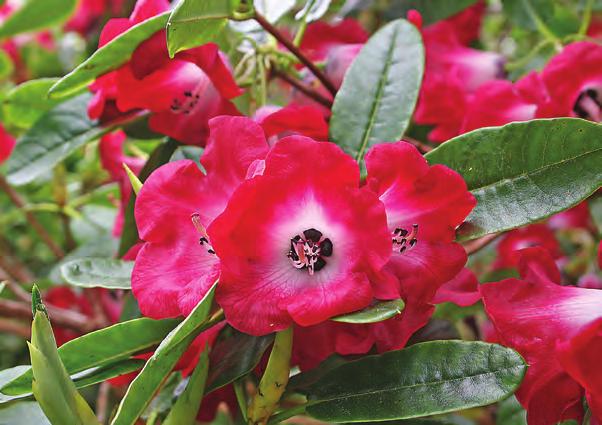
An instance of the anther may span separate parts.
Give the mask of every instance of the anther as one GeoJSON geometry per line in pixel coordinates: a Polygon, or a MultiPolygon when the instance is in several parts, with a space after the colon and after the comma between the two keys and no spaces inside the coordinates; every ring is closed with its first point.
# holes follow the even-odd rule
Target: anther
{"type": "Polygon", "coordinates": [[[208,253],[213,255],[217,254],[216,253],[209,241],[209,237],[204,226],[201,224],[200,214],[194,212],[191,216],[191,220],[197,232],[201,234],[201,236],[199,239],[199,244],[206,247],[208,253]]]}
{"type": "Polygon", "coordinates": [[[418,229],[418,224],[413,224],[411,231],[403,228],[397,228],[393,231],[392,238],[393,249],[398,251],[399,253],[403,253],[408,250],[412,248],[416,245],[418,241],[417,237],[418,229]]]}
{"type": "Polygon", "coordinates": [[[321,232],[313,228],[306,230],[290,239],[290,249],[286,256],[291,260],[294,267],[298,269],[306,269],[310,275],[326,266],[326,262],[323,257],[328,257],[332,256],[333,250],[333,246],[332,242],[329,238],[325,238],[321,232]]]}

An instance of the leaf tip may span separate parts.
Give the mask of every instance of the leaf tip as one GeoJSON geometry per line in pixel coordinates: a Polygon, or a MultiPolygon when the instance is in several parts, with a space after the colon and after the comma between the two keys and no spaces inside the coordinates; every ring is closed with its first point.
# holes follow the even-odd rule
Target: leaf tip
{"type": "Polygon", "coordinates": [[[127,165],[127,164],[124,163],[122,164],[127,174],[131,184],[133,190],[136,196],[139,193],[143,185],[143,184],[136,175],[127,165]]]}

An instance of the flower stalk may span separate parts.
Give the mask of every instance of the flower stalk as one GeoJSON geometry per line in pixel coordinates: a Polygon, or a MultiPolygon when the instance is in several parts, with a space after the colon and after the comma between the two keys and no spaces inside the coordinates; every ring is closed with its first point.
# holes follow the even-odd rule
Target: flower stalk
{"type": "Polygon", "coordinates": [[[248,410],[248,425],[265,425],[271,415],[276,409],[281,397],[285,390],[288,382],[290,371],[290,362],[292,349],[293,335],[292,327],[276,334],[275,341],[268,362],[266,369],[257,389],[257,392],[252,400],[248,410]]]}

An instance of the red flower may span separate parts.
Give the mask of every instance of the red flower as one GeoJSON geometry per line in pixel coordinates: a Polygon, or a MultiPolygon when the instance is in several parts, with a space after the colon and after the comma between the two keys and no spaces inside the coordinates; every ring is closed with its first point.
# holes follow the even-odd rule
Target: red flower
{"type": "Polygon", "coordinates": [[[472,305],[481,299],[478,280],[474,273],[469,268],[463,268],[456,276],[449,281],[443,284],[438,290],[433,300],[433,303],[438,304],[445,302],[450,302],[463,307],[472,305]]]}
{"type": "Polygon", "coordinates": [[[305,326],[319,323],[334,316],[366,307],[373,299],[370,276],[378,272],[389,258],[391,250],[383,206],[369,190],[359,188],[359,166],[336,145],[299,136],[290,136],[279,141],[266,157],[264,173],[242,183],[232,197],[226,209],[209,227],[208,233],[221,262],[221,275],[216,297],[230,324],[243,332],[260,335],[284,329],[295,323],[305,326]]]}
{"type": "Polygon", "coordinates": [[[518,400],[527,408],[529,424],[538,425],[554,424],[570,419],[581,421],[583,415],[582,398],[585,391],[595,417],[601,419],[600,403],[602,395],[602,380],[599,371],[598,362],[602,354],[600,327],[602,316],[602,291],[564,286],[559,285],[560,274],[553,261],[546,251],[540,248],[523,249],[519,265],[522,279],[507,279],[499,282],[482,285],[481,291],[487,313],[493,322],[502,343],[518,350],[526,359],[530,366],[524,381],[517,393],[518,400]]]}
{"type": "Polygon", "coordinates": [[[588,230],[593,229],[593,225],[589,207],[587,201],[584,201],[570,209],[554,215],[548,221],[549,226],[554,229],[580,228],[588,230]]]}
{"type": "Polygon", "coordinates": [[[546,249],[553,258],[557,259],[561,257],[560,245],[555,236],[553,231],[545,224],[535,224],[513,230],[504,235],[497,247],[497,252],[498,256],[494,266],[497,268],[509,268],[517,266],[521,255],[521,250],[526,248],[538,246],[546,249]]]}
{"type": "Polygon", "coordinates": [[[419,101],[415,115],[416,123],[434,125],[434,129],[429,135],[429,139],[438,142],[442,142],[459,134],[466,106],[477,89],[485,83],[503,77],[503,57],[496,53],[476,50],[465,46],[466,39],[472,37],[472,29],[468,35],[458,30],[458,25],[455,21],[445,20],[422,30],[426,53],[426,64],[424,80],[419,101]]]}
{"type": "Polygon", "coordinates": [[[397,347],[401,348],[415,331],[425,325],[433,312],[432,302],[440,286],[456,277],[466,262],[466,254],[462,246],[454,242],[456,227],[460,225],[473,208],[476,202],[460,175],[444,166],[438,165],[430,167],[414,146],[404,142],[375,145],[366,155],[366,164],[368,172],[367,184],[378,196],[385,206],[389,231],[393,242],[393,253],[382,274],[376,281],[376,298],[382,299],[403,298],[406,303],[404,311],[394,322],[398,335],[396,339],[397,347]]]}
{"type": "Polygon", "coordinates": [[[0,124],[0,164],[7,160],[12,152],[16,144],[16,140],[8,133],[2,124],[0,124]]]}
{"type": "Polygon", "coordinates": [[[316,140],[325,141],[328,139],[328,125],[321,110],[319,108],[309,105],[299,105],[291,104],[284,107],[272,106],[265,106],[257,110],[253,119],[260,124],[264,131],[271,145],[277,140],[290,135],[297,134],[309,137],[316,140]]]}
{"type": "Polygon", "coordinates": [[[132,191],[130,180],[123,166],[124,163],[137,175],[145,164],[143,158],[130,157],[124,154],[123,149],[123,145],[126,139],[126,135],[121,131],[117,131],[103,136],[99,144],[99,151],[101,163],[104,169],[109,173],[111,180],[118,183],[121,197],[119,212],[116,218],[113,234],[118,237],[122,232],[125,209],[129,201],[132,191]]]}
{"type": "Polygon", "coordinates": [[[140,236],[146,242],[137,256],[132,278],[132,290],[144,315],[154,318],[173,317],[189,313],[219,276],[219,261],[212,248],[205,229],[224,209],[232,193],[246,176],[247,170],[253,161],[264,158],[269,148],[262,129],[249,119],[240,117],[217,117],[210,121],[211,134],[201,162],[207,173],[203,174],[193,161],[183,160],[169,163],[156,170],[146,181],[137,198],[135,214],[140,236]]]}
{"type": "MultiPolygon", "coordinates": [[[[208,129],[207,123],[210,118],[223,114],[238,115],[237,108],[228,100],[241,94],[230,72],[226,59],[219,51],[216,45],[211,43],[179,53],[172,59],[168,58],[165,34],[163,29],[144,42],[135,50],[130,61],[116,71],[103,75],[89,88],[96,94],[89,107],[89,113],[92,118],[102,117],[116,107],[120,113],[142,109],[152,111],[149,123],[151,129],[188,144],[204,145],[207,137],[208,129]]],[[[129,19],[111,19],[103,30],[99,44],[101,46],[139,22],[168,9],[170,5],[164,0],[139,0],[134,11],[129,19]]]]}
{"type": "Polygon", "coordinates": [[[542,79],[550,94],[548,101],[541,105],[538,111],[538,117],[552,117],[571,116],[583,118],[598,122],[602,120],[601,106],[602,102],[602,56],[602,46],[592,42],[577,42],[567,46],[546,65],[541,74],[542,79]]]}
{"type": "Polygon", "coordinates": [[[318,21],[310,24],[307,28],[300,47],[304,54],[310,59],[315,62],[320,62],[326,60],[333,50],[341,46],[350,45],[363,45],[369,38],[368,34],[357,21],[347,18],[336,24],[329,24],[322,21],[318,21]]]}
{"type": "Polygon", "coordinates": [[[65,30],[79,32],[82,36],[86,36],[102,19],[107,13],[114,16],[120,13],[123,7],[124,0],[83,0],[78,3],[77,8],[74,14],[65,25],[65,30]]]}

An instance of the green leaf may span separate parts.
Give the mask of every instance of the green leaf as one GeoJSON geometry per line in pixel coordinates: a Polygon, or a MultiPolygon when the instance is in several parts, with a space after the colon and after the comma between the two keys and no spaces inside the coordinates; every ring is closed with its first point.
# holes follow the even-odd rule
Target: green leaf
{"type": "Polygon", "coordinates": [[[50,88],[58,79],[52,78],[43,78],[25,82],[15,87],[8,92],[3,102],[4,112],[4,116],[7,123],[23,129],[28,129],[41,117],[52,108],[58,105],[62,101],[49,99],[48,100],[47,93],[50,88]]]}
{"type": "Polygon", "coordinates": [[[4,51],[0,51],[0,79],[6,79],[10,77],[14,70],[14,65],[9,55],[4,51]]]}
{"type": "MultiPolygon", "coordinates": [[[[26,366],[17,366],[7,369],[0,371],[0,388],[5,386],[8,383],[12,381],[16,378],[22,375],[26,372],[30,370],[30,366],[26,366]]],[[[11,396],[0,393],[0,403],[4,403],[12,400],[16,398],[20,398],[20,396],[11,396]]]]}
{"type": "Polygon", "coordinates": [[[0,408],[0,425],[51,425],[37,402],[32,402],[28,401],[26,402],[22,402],[11,404],[5,407],[0,408]]]}
{"type": "Polygon", "coordinates": [[[452,1],[446,0],[393,0],[390,4],[386,16],[390,18],[405,17],[408,11],[413,9],[419,11],[423,20],[423,25],[426,26],[447,18],[456,14],[477,2],[474,0],[456,0],[452,1]]]}
{"type": "Polygon", "coordinates": [[[145,363],[144,360],[133,358],[110,364],[106,366],[90,369],[72,376],[72,378],[77,388],[83,388],[100,383],[112,378],[123,375],[142,369],[145,363]]]}
{"type": "MultiPolygon", "coordinates": [[[[160,343],[167,334],[180,322],[175,319],[156,320],[141,318],[117,324],[85,335],[63,344],[58,351],[62,361],[70,375],[95,367],[102,366],[126,360],[131,356],[148,350],[160,343]]],[[[31,369],[27,367],[27,371],[1,388],[0,392],[7,395],[25,395],[31,393],[31,384],[32,376],[31,369]]]]}
{"type": "Polygon", "coordinates": [[[391,318],[401,313],[405,307],[405,302],[401,299],[394,300],[379,302],[362,310],[344,315],[333,317],[331,320],[338,322],[359,324],[366,323],[377,323],[391,318]]]}
{"type": "Polygon", "coordinates": [[[56,425],[62,424],[85,425],[95,425],[99,424],[94,412],[78,392],[59,356],[53,332],[44,306],[39,299],[39,292],[35,286],[32,295],[32,307],[35,312],[32,327],[31,343],[28,343],[30,353],[33,376],[32,387],[34,396],[50,422],[56,425]]]}
{"type": "MultiPolygon", "coordinates": [[[[161,143],[151,154],[149,158],[140,172],[138,178],[143,183],[153,171],[162,165],[168,162],[179,145],[179,143],[172,139],[168,139],[165,143],[161,143]]],[[[124,228],[119,245],[118,256],[121,257],[139,240],[139,237],[134,216],[135,196],[131,196],[125,212],[124,223],[124,228]]]]}
{"type": "Polygon", "coordinates": [[[327,13],[331,3],[331,0],[307,0],[303,8],[295,15],[295,19],[299,20],[303,18],[307,23],[315,21],[319,19],[327,13]]]}
{"type": "Polygon", "coordinates": [[[167,44],[170,57],[173,57],[177,52],[204,44],[212,40],[225,26],[236,9],[238,1],[230,0],[180,0],[170,15],[167,25],[167,44]]]}
{"type": "Polygon", "coordinates": [[[254,369],[259,363],[263,355],[267,349],[273,342],[274,338],[273,334],[257,337],[235,331],[231,335],[217,342],[212,349],[210,357],[210,366],[207,389],[207,393],[211,392],[228,384],[246,375],[254,369]]]}
{"type": "Polygon", "coordinates": [[[408,127],[417,100],[424,68],[424,49],[419,31],[407,21],[401,19],[389,23],[374,34],[362,49],[351,65],[335,98],[330,125],[330,138],[358,160],[362,159],[368,148],[377,143],[399,141],[408,127]]]}
{"type": "Polygon", "coordinates": [[[448,341],[435,341],[415,345],[402,350],[389,352],[382,355],[365,357],[332,370],[311,386],[308,395],[307,413],[319,420],[330,422],[382,421],[412,418],[455,411],[490,404],[502,399],[513,393],[521,382],[527,367],[519,354],[510,349],[497,345],[478,342],[448,341]]]}
{"type": "Polygon", "coordinates": [[[464,177],[469,189],[477,199],[477,205],[468,218],[467,223],[459,232],[460,240],[472,239],[491,233],[508,230],[541,220],[575,205],[597,190],[602,184],[602,126],[585,120],[570,118],[559,118],[507,124],[502,127],[484,128],[457,137],[441,145],[425,156],[431,164],[444,164],[458,172],[464,177]]]}
{"type": "Polygon", "coordinates": [[[50,170],[74,151],[88,142],[101,136],[111,129],[99,127],[95,121],[89,119],[87,113],[87,105],[91,97],[91,94],[83,94],[60,104],[43,115],[27,133],[20,138],[8,162],[8,182],[14,185],[22,185],[33,181],[50,170]]]}
{"type": "Polygon", "coordinates": [[[192,374],[189,378],[183,393],[179,396],[176,402],[166,418],[162,423],[164,425],[195,425],[198,412],[204,392],[209,366],[208,348],[207,346],[200,356],[199,361],[192,374]]]}
{"type": "Polygon", "coordinates": [[[8,17],[0,26],[0,38],[5,38],[12,37],[18,34],[44,29],[60,24],[67,20],[75,10],[77,0],[26,0],[22,6],[8,17]]]}
{"type": "Polygon", "coordinates": [[[95,78],[119,67],[130,59],[132,54],[139,44],[149,38],[156,32],[164,28],[167,23],[170,12],[168,11],[144,21],[132,27],[127,31],[121,34],[102,47],[97,50],[85,61],[68,74],[59,80],[49,91],[49,97],[54,98],[63,97],[82,89],[95,80],[95,78]]]}
{"type": "Polygon", "coordinates": [[[131,289],[131,275],[134,263],[133,262],[107,258],[81,258],[64,263],[61,267],[61,273],[66,282],[72,285],[86,288],[101,287],[111,289],[131,289]]]}
{"type": "Polygon", "coordinates": [[[496,425],[527,425],[526,412],[514,396],[512,396],[499,403],[496,418],[496,425]]]}
{"type": "Polygon", "coordinates": [[[181,356],[196,337],[212,324],[207,319],[211,310],[216,283],[197,305],[187,318],[178,325],[161,343],[137,377],[133,380],[119,406],[111,425],[133,425],[149,403],[166,376],[173,368],[181,356]]]}

